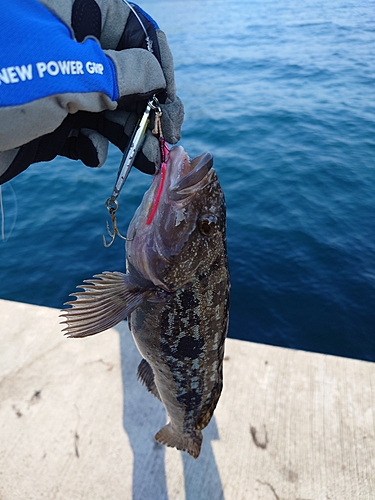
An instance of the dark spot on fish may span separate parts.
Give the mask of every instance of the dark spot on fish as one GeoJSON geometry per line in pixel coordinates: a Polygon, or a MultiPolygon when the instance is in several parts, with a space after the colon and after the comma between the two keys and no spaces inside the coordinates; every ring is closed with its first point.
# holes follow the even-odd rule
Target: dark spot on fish
{"type": "Polygon", "coordinates": [[[177,397],[177,400],[183,405],[187,412],[194,410],[200,406],[202,399],[202,395],[197,391],[193,389],[177,397]]]}
{"type": "Polygon", "coordinates": [[[202,353],[202,349],[204,345],[204,339],[200,338],[196,339],[190,336],[186,336],[181,338],[177,345],[172,347],[166,342],[162,342],[161,345],[164,355],[171,356],[177,360],[182,360],[186,358],[189,358],[193,360],[199,357],[202,353]]]}
{"type": "MultiPolygon", "coordinates": [[[[183,372],[179,369],[177,365],[175,364],[174,368],[170,368],[176,370],[176,376],[175,378],[177,383],[180,390],[185,390],[185,392],[190,389],[192,379],[198,380],[201,376],[201,371],[200,373],[201,368],[195,369],[189,369],[183,372]]],[[[199,387],[201,388],[202,381],[199,379],[199,387]]]]}
{"type": "Polygon", "coordinates": [[[223,265],[223,257],[222,255],[218,255],[218,256],[212,263],[210,267],[210,271],[213,272],[217,271],[221,269],[223,265]]]}
{"type": "Polygon", "coordinates": [[[202,338],[194,339],[196,338],[186,336],[181,339],[178,345],[177,350],[179,354],[179,357],[187,357],[192,359],[196,359],[198,357],[202,354],[202,348],[204,345],[204,341],[202,338]]]}
{"type": "Polygon", "coordinates": [[[206,273],[205,273],[198,275],[198,280],[200,284],[200,286],[204,289],[208,287],[209,285],[209,281],[208,277],[206,273]]]}
{"type": "Polygon", "coordinates": [[[199,305],[199,302],[193,290],[189,289],[186,289],[181,295],[180,299],[181,301],[182,308],[186,310],[193,309],[199,305]]]}

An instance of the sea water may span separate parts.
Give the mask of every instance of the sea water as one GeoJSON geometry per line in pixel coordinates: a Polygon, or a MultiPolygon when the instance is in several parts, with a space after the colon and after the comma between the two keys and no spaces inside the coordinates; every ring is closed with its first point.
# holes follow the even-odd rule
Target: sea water
{"type": "MultiPolygon", "coordinates": [[[[142,0],[140,5],[153,16],[167,35],[174,55],[178,93],[184,102],[186,114],[181,143],[191,157],[210,150],[226,196],[228,220],[228,248],[232,287],[229,337],[375,361],[375,18],[375,2],[368,0],[295,1],[247,0],[142,0]]],[[[107,163],[99,171],[63,158],[33,166],[3,187],[4,235],[0,245],[0,297],[60,308],[77,285],[94,274],[106,270],[124,271],[124,243],[118,239],[110,249],[104,248],[102,240],[107,214],[104,204],[111,192],[122,153],[111,147],[107,163]]],[[[123,233],[150,182],[150,177],[133,170],[121,194],[118,222],[123,233]]]]}

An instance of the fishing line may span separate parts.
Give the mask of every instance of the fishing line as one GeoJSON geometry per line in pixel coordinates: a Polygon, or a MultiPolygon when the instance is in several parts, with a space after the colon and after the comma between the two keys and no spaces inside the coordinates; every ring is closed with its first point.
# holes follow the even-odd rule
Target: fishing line
{"type": "Polygon", "coordinates": [[[3,242],[7,242],[12,234],[17,220],[18,212],[18,207],[17,198],[14,189],[11,184],[7,184],[11,191],[14,202],[14,210],[13,219],[9,233],[7,237],[5,237],[5,213],[3,195],[3,190],[0,184],[0,201],[1,223],[1,239],[3,242]]]}
{"type": "Polygon", "coordinates": [[[144,25],[140,17],[134,8],[132,4],[130,4],[127,0],[123,0],[124,3],[128,6],[135,16],[140,24],[145,34],[146,41],[147,45],[147,50],[153,53],[152,46],[152,42],[144,25]]]}

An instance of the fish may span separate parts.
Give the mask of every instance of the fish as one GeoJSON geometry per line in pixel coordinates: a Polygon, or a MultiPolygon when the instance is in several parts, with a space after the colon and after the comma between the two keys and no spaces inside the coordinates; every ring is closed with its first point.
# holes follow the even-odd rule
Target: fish
{"type": "Polygon", "coordinates": [[[84,337],[100,333],[127,318],[136,345],[142,357],[137,375],[148,391],[162,402],[170,420],[155,436],[157,442],[186,452],[195,458],[199,457],[203,436],[202,431],[210,422],[223,388],[223,371],[224,345],[228,330],[230,285],[226,238],[226,202],[210,153],[204,153],[191,161],[182,146],[175,146],[170,150],[166,168],[157,174],[129,224],[126,245],[126,273],[105,271],[84,282],[78,288],[85,290],[71,294],[75,299],[65,303],[68,307],[62,311],[65,335],[72,337],[84,337]]]}

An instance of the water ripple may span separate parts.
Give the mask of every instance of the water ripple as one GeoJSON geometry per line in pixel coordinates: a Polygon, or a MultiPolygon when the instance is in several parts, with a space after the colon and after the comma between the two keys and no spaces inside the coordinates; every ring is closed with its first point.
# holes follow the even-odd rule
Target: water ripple
{"type": "MultiPolygon", "coordinates": [[[[228,245],[232,283],[231,336],[266,343],[360,358],[375,361],[375,235],[374,231],[375,209],[375,106],[373,96],[375,77],[375,25],[372,3],[362,0],[307,1],[303,2],[261,0],[249,1],[199,0],[143,0],[141,5],[154,16],[168,35],[175,61],[178,92],[185,104],[186,116],[181,143],[192,156],[211,150],[227,198],[228,214],[228,245]]],[[[1,244],[1,297],[58,307],[64,302],[77,283],[97,272],[124,269],[124,249],[122,241],[105,250],[100,241],[107,215],[103,204],[113,186],[121,154],[111,147],[108,163],[99,172],[59,157],[53,162],[32,167],[11,183],[18,200],[17,222],[10,238],[1,244]]],[[[132,171],[121,202],[121,228],[125,229],[151,179],[132,171]]],[[[10,224],[13,210],[4,186],[5,224],[10,224]]]]}

